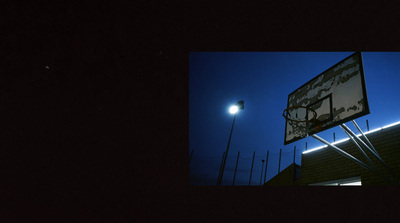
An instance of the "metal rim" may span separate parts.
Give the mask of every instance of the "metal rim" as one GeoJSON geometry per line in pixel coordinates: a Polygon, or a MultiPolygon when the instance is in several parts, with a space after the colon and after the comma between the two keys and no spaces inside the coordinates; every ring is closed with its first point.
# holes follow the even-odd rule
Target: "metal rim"
{"type": "Polygon", "coordinates": [[[313,109],[303,106],[291,106],[293,107],[289,107],[285,109],[284,108],[283,114],[282,114],[285,119],[290,121],[297,122],[308,122],[308,121],[316,119],[317,115],[317,112],[313,109]],[[288,113],[287,112],[289,109],[296,109],[298,108],[305,108],[307,110],[311,110],[313,113],[313,117],[312,119],[302,120],[297,120],[291,119],[288,117],[287,116],[288,113]],[[285,114],[286,111],[286,115],[285,114]]]}

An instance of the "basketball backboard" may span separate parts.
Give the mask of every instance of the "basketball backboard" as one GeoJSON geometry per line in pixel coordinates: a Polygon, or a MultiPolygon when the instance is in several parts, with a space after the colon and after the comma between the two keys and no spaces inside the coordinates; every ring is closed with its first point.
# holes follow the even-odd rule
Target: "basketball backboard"
{"type": "Polygon", "coordinates": [[[294,122],[286,120],[284,144],[286,145],[321,131],[323,131],[341,124],[352,120],[370,113],[368,104],[362,60],[362,56],[360,52],[356,52],[325,71],[306,83],[288,96],[287,108],[296,106],[296,109],[287,110],[288,115],[293,117],[304,116],[306,120],[309,117],[315,117],[314,110],[317,115],[313,122],[294,122]],[[305,109],[298,109],[299,107],[305,109]]]}

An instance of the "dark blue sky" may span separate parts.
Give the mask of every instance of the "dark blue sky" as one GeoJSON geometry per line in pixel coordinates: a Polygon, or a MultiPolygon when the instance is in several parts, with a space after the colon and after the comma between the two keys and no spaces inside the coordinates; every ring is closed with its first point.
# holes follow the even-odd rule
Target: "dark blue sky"
{"type": "MultiPolygon", "coordinates": [[[[193,149],[193,154],[190,164],[189,175],[190,185],[216,185],[219,170],[223,153],[226,149],[233,118],[227,109],[239,100],[244,100],[245,108],[237,114],[225,168],[222,185],[232,185],[238,150],[240,155],[235,181],[235,185],[248,185],[253,154],[255,151],[255,157],[251,185],[259,185],[260,181],[262,162],[269,149],[269,155],[266,182],[278,173],[279,150],[282,149],[281,171],[293,162],[294,145],[296,148],[296,163],[301,165],[301,154],[305,149],[306,141],[309,149],[323,144],[310,137],[298,141],[288,145],[284,146],[284,130],[285,120],[281,115],[287,104],[288,95],[302,85],[348,56],[355,52],[191,52],[189,63],[189,155],[193,149]]],[[[400,62],[400,52],[362,52],[368,99],[371,114],[361,117],[356,120],[360,127],[366,131],[366,121],[367,119],[371,130],[400,120],[400,107],[396,100],[400,92],[400,62]]],[[[329,141],[333,141],[333,131],[337,140],[347,137],[338,126],[317,134],[329,141]]],[[[351,123],[346,123],[352,130],[357,131],[351,123]]]]}

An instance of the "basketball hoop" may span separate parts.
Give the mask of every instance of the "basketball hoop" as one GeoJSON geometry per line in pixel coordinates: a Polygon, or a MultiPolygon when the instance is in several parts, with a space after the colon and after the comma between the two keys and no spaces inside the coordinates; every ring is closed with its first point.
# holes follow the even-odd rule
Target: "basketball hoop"
{"type": "Polygon", "coordinates": [[[298,123],[305,123],[305,129],[306,129],[308,133],[312,132],[316,133],[321,131],[322,130],[323,122],[317,119],[317,112],[313,109],[309,107],[301,106],[294,106],[286,108],[283,112],[283,117],[288,121],[290,125],[294,125],[298,126],[298,123]],[[305,109],[305,112],[303,112],[303,117],[298,117],[298,111],[296,111],[301,109],[305,109]],[[309,111],[313,112],[312,113],[312,118],[309,118],[309,111]],[[291,114],[295,114],[294,116],[291,114]]]}
{"type": "Polygon", "coordinates": [[[293,106],[286,108],[283,112],[283,117],[287,120],[293,122],[308,122],[312,120],[316,119],[317,115],[317,113],[315,110],[308,107],[302,106],[293,106]],[[303,118],[301,117],[297,117],[297,111],[296,113],[296,117],[292,117],[292,116],[289,111],[292,110],[297,110],[299,109],[306,109],[306,114],[303,118]],[[310,120],[308,117],[308,111],[311,111],[313,114],[313,116],[310,120]]]}

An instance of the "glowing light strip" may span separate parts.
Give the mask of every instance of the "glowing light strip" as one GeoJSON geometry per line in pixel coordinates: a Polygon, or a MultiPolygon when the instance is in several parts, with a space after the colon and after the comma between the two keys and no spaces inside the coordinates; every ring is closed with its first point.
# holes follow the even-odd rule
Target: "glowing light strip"
{"type": "Polygon", "coordinates": [[[303,152],[302,154],[310,153],[311,152],[322,149],[323,148],[327,147],[327,145],[322,146],[318,147],[317,147],[303,152]]]}
{"type": "Polygon", "coordinates": [[[381,128],[383,128],[383,129],[387,128],[400,124],[400,121],[398,122],[387,125],[381,128]]]}
{"type": "MultiPolygon", "coordinates": [[[[365,135],[379,131],[385,129],[395,126],[400,124],[400,121],[394,123],[381,127],[382,128],[377,128],[364,133],[365,135]]],[[[327,145],[323,145],[325,146],[320,146],[303,152],[302,154],[306,154],[315,151],[328,147],[327,145]]],[[[349,140],[351,138],[347,138],[331,143],[334,145],[344,142],[349,140]]],[[[356,135],[359,137],[363,135],[361,134],[356,135]]]]}

